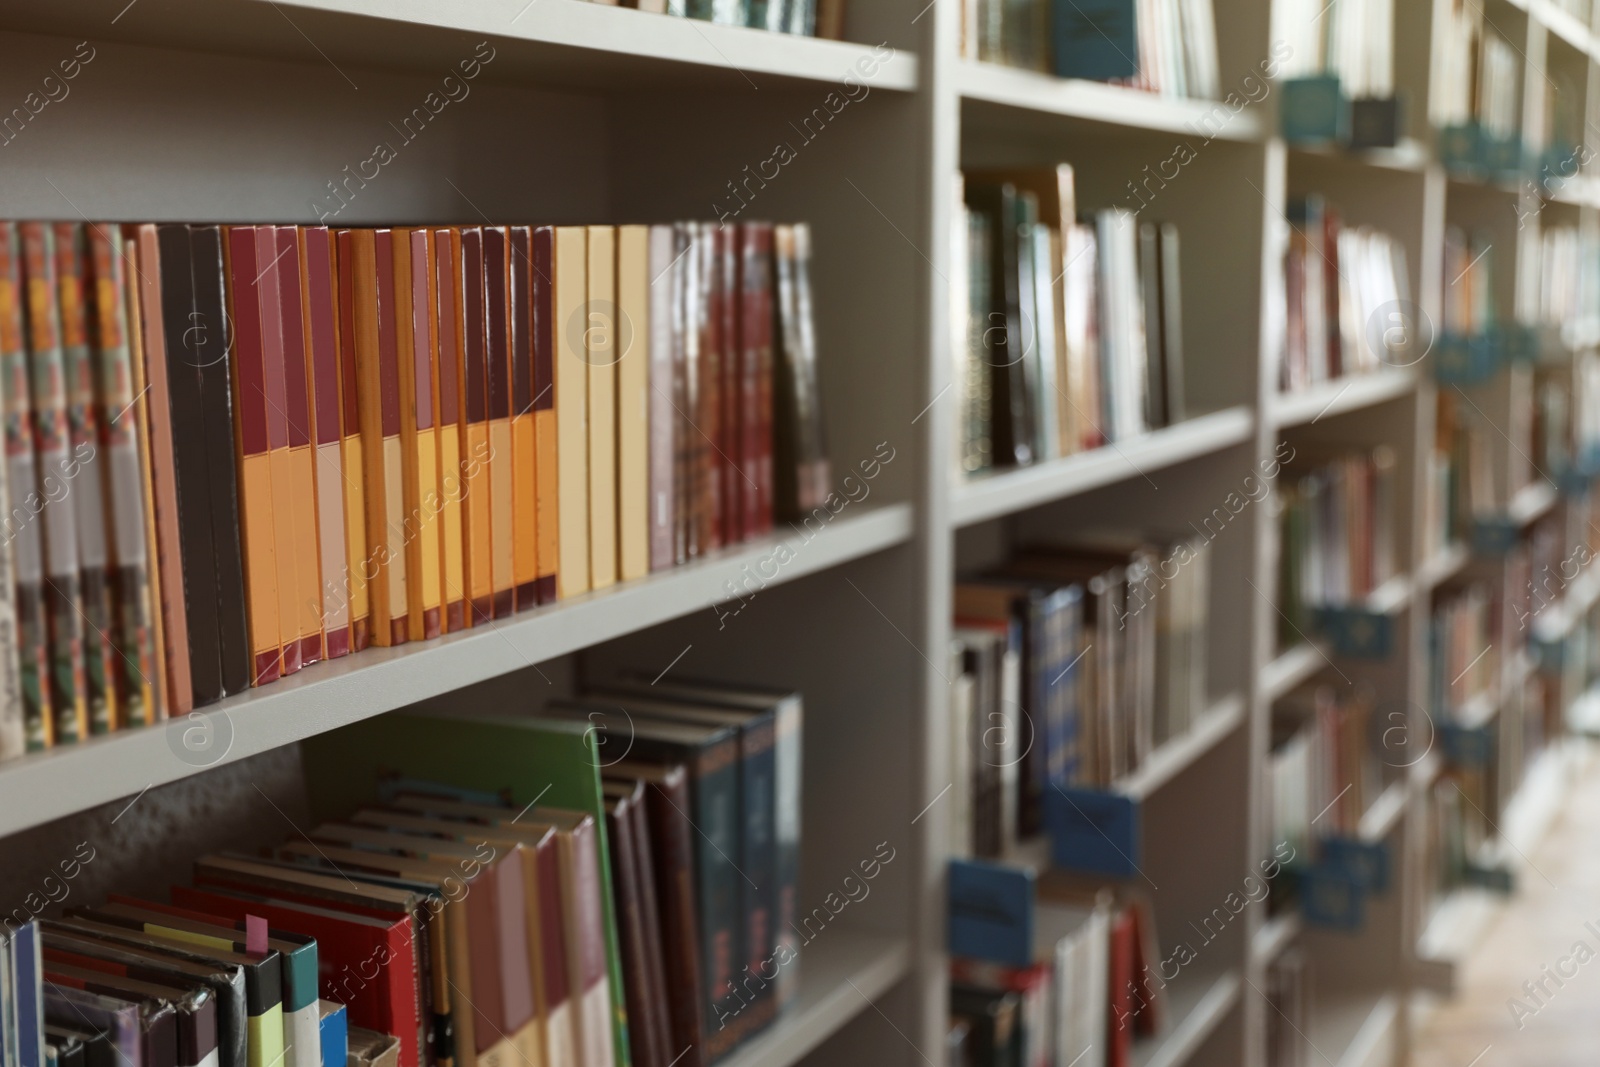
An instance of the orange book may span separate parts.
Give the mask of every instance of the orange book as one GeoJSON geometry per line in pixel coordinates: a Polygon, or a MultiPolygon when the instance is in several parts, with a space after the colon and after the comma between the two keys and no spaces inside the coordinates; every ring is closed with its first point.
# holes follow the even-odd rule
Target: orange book
{"type": "Polygon", "coordinates": [[[341,450],[346,546],[346,566],[339,591],[348,605],[351,651],[359,651],[369,647],[372,639],[368,547],[367,549],[364,450],[360,422],[355,317],[355,292],[357,231],[343,229],[337,233],[337,260],[338,328],[337,339],[341,450]]]}
{"type": "Polygon", "coordinates": [[[587,314],[587,232],[583,226],[556,227],[552,293],[554,345],[553,376],[557,441],[558,555],[557,581],[559,597],[566,598],[590,589],[588,374],[584,330],[587,314]]]}
{"type": "Polygon", "coordinates": [[[306,375],[306,316],[302,302],[299,235],[294,226],[270,226],[277,248],[271,273],[277,275],[279,336],[283,354],[283,411],[290,435],[289,453],[291,546],[294,557],[294,615],[282,617],[285,642],[293,635],[299,642],[299,660],[302,666],[322,660],[322,554],[318,545],[317,476],[312,468],[317,460],[310,435],[310,382],[306,375]]]}
{"type": "Polygon", "coordinates": [[[159,589],[157,618],[162,656],[160,664],[165,713],[169,717],[186,716],[194,707],[189,657],[187,608],[184,594],[167,367],[167,347],[162,310],[162,286],[157,229],[152,223],[135,228],[139,268],[134,274],[142,336],[142,358],[136,363],[136,390],[148,415],[142,422],[148,441],[147,500],[149,504],[148,528],[152,528],[152,586],[159,589]]]}
{"type": "Polygon", "coordinates": [[[373,641],[381,647],[403,643],[408,639],[406,562],[403,541],[404,518],[393,272],[393,235],[389,229],[355,231],[354,323],[359,417],[363,439],[363,464],[367,543],[365,568],[371,604],[373,641]]]}
{"type": "Polygon", "coordinates": [[[301,668],[301,645],[297,622],[300,560],[297,553],[295,472],[290,450],[290,444],[285,351],[280,307],[283,281],[274,226],[253,226],[255,238],[261,341],[263,351],[269,464],[271,473],[271,516],[277,563],[276,584],[282,672],[286,676],[301,668]]]}
{"type": "MultiPolygon", "coordinates": [[[[295,566],[293,633],[299,637],[299,660],[302,666],[324,659],[321,566],[316,478],[310,402],[311,385],[307,365],[307,328],[297,227],[276,226],[276,271],[279,281],[279,303],[288,430],[293,538],[292,544],[295,566]]],[[[283,620],[287,639],[291,620],[283,620]]]]}
{"type": "Polygon", "coordinates": [[[395,281],[398,317],[402,320],[399,349],[401,423],[406,495],[405,547],[412,592],[409,614],[412,640],[438,637],[441,631],[441,590],[440,586],[438,461],[433,392],[433,355],[437,341],[437,323],[433,308],[432,276],[435,268],[431,236],[426,229],[395,232],[395,281]]]}
{"type": "Polygon", "coordinates": [[[490,466],[492,458],[489,430],[484,308],[483,229],[474,227],[462,229],[462,248],[464,347],[461,373],[458,377],[464,417],[466,452],[462,460],[464,572],[472,624],[493,618],[492,544],[490,466]]]}
{"type": "Polygon", "coordinates": [[[269,425],[264,344],[261,327],[259,245],[255,226],[235,226],[226,229],[229,311],[233,323],[235,357],[232,361],[241,535],[245,575],[246,609],[252,658],[252,685],[274,682],[282,673],[281,609],[277,586],[279,577],[271,461],[272,434],[269,425]]]}
{"type": "Polygon", "coordinates": [[[649,287],[649,227],[634,225],[617,228],[615,349],[617,404],[616,408],[617,510],[619,578],[625,581],[641,577],[649,572],[649,340],[651,335],[649,287]]]}
{"type": "Polygon", "coordinates": [[[536,432],[532,400],[532,268],[530,227],[520,226],[511,228],[510,287],[510,362],[511,422],[513,486],[513,572],[516,610],[524,610],[540,602],[537,593],[538,563],[536,432]]]}
{"type": "Polygon", "coordinates": [[[337,293],[335,251],[330,232],[324,227],[301,227],[297,233],[305,339],[305,355],[317,519],[317,550],[321,583],[314,600],[320,607],[319,619],[323,632],[323,656],[332,660],[350,652],[350,613],[345,584],[348,564],[344,509],[344,468],[340,427],[337,293]]]}
{"type": "Polygon", "coordinates": [[[459,377],[464,336],[461,313],[462,291],[460,230],[452,228],[434,231],[437,344],[432,365],[434,414],[438,443],[438,474],[441,503],[440,523],[441,585],[445,608],[441,628],[447,633],[466,628],[469,616],[465,609],[462,507],[462,443],[459,377]]]}
{"type": "Polygon", "coordinates": [[[554,362],[557,343],[553,303],[554,227],[544,226],[532,229],[532,330],[532,399],[535,445],[535,520],[537,535],[537,578],[535,592],[539,603],[551,603],[558,597],[557,576],[559,556],[559,502],[557,448],[558,437],[554,389],[554,362]]]}
{"type": "Polygon", "coordinates": [[[513,471],[509,370],[509,233],[506,227],[485,227],[483,233],[485,312],[485,349],[490,445],[490,516],[492,531],[492,580],[495,618],[507,616],[514,610],[513,471]]]}
{"type": "Polygon", "coordinates": [[[588,423],[591,584],[596,590],[614,584],[618,573],[617,516],[616,420],[617,328],[615,277],[616,228],[608,226],[588,226],[587,231],[587,304],[582,335],[588,372],[588,423]]]}

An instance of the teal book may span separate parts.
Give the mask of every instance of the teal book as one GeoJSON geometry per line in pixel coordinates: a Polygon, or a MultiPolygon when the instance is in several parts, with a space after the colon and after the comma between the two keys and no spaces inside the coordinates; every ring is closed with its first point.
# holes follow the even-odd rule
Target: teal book
{"type": "Polygon", "coordinates": [[[432,781],[467,790],[499,794],[504,790],[518,807],[535,803],[585,812],[595,819],[607,972],[611,1003],[613,1048],[617,1067],[630,1067],[623,979],[599,769],[594,733],[587,724],[528,718],[465,718],[395,713],[363,721],[301,743],[312,811],[318,821],[339,819],[379,796],[381,782],[395,776],[432,781]]]}
{"type": "Polygon", "coordinates": [[[1139,72],[1138,61],[1139,52],[1135,0],[1053,0],[1050,11],[1054,72],[1057,76],[1106,81],[1135,77],[1139,72]]]}

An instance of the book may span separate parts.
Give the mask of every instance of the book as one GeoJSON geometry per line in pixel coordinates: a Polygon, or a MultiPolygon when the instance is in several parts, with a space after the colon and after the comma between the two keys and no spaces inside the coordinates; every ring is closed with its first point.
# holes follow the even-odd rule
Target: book
{"type": "Polygon", "coordinates": [[[589,379],[586,346],[588,265],[588,240],[585,228],[568,226],[555,228],[552,274],[553,388],[557,438],[557,508],[559,528],[557,581],[559,598],[566,599],[591,588],[589,485],[589,379]]]}
{"type": "Polygon", "coordinates": [[[404,533],[408,575],[415,576],[408,612],[409,629],[412,640],[432,639],[442,632],[443,591],[439,536],[440,507],[438,441],[434,418],[434,361],[439,341],[434,294],[435,248],[430,231],[420,228],[396,234],[396,265],[397,317],[402,323],[399,333],[399,375],[405,520],[404,533]]]}
{"type": "Polygon", "coordinates": [[[89,734],[78,555],[77,514],[66,501],[67,475],[80,473],[72,458],[64,359],[57,301],[55,233],[46,223],[21,223],[20,230],[27,303],[29,365],[37,471],[42,498],[38,511],[44,550],[45,604],[51,662],[49,706],[53,715],[45,731],[44,745],[80,740],[89,734]]]}
{"type": "Polygon", "coordinates": [[[515,457],[512,444],[509,293],[510,279],[510,234],[506,227],[484,227],[483,234],[485,313],[485,351],[490,455],[489,504],[491,535],[491,573],[493,616],[497,618],[509,616],[514,608],[515,595],[513,530],[514,526],[513,471],[515,457]]]}
{"type": "Polygon", "coordinates": [[[342,441],[335,239],[326,227],[302,227],[298,232],[302,306],[304,310],[305,355],[314,474],[319,586],[316,599],[323,636],[320,659],[337,659],[351,652],[350,568],[345,520],[345,472],[342,441]]]}
{"type": "Polygon", "coordinates": [[[537,436],[533,401],[535,312],[533,284],[532,233],[530,226],[511,227],[509,345],[513,474],[513,567],[515,610],[524,610],[541,602],[537,590],[539,571],[537,436]]]}
{"type": "Polygon", "coordinates": [[[821,412],[822,403],[810,284],[810,228],[804,224],[775,226],[773,239],[777,298],[776,303],[777,339],[773,391],[774,511],[780,518],[795,519],[822,505],[830,494],[831,479],[821,412]]]}
{"type": "Polygon", "coordinates": [[[444,604],[441,630],[454,633],[470,625],[465,574],[464,505],[465,484],[463,466],[465,443],[461,377],[465,338],[460,230],[452,228],[433,231],[438,352],[432,362],[434,414],[438,435],[438,482],[440,495],[439,538],[441,557],[441,587],[444,604]]]}
{"type": "Polygon", "coordinates": [[[465,451],[462,462],[464,577],[471,626],[493,618],[493,538],[491,504],[491,467],[494,452],[490,441],[483,229],[475,227],[462,230],[461,269],[463,277],[462,300],[465,343],[459,381],[462,395],[465,451]]]}
{"type": "Polygon", "coordinates": [[[339,325],[340,426],[347,558],[344,585],[350,607],[350,639],[352,652],[363,650],[372,643],[372,631],[370,578],[371,554],[368,548],[365,451],[362,435],[358,386],[359,375],[356,335],[356,305],[357,243],[354,231],[341,230],[336,233],[339,325]]]}
{"type": "MultiPolygon", "coordinates": [[[[259,282],[265,272],[258,262],[260,247],[255,227],[231,227],[228,232],[230,303],[235,343],[235,395],[242,543],[246,580],[247,612],[252,654],[252,684],[275,681],[283,670],[283,601],[277,588],[280,575],[276,546],[279,527],[274,518],[274,508],[279,502],[275,494],[271,452],[274,437],[278,437],[278,450],[286,461],[287,435],[286,422],[282,417],[282,389],[278,389],[277,412],[272,412],[266,381],[267,358],[259,282]]],[[[292,589],[287,599],[293,608],[292,589]]],[[[285,506],[285,520],[292,518],[285,506]]],[[[286,480],[280,486],[287,493],[286,480]]]]}
{"type": "MultiPolygon", "coordinates": [[[[348,1012],[345,1005],[322,999],[319,1003],[319,1046],[321,1067],[345,1067],[349,1046],[349,1023],[348,1012]]],[[[396,1062],[398,1067],[400,1061],[397,1055],[396,1062]]]]}
{"type": "Polygon", "coordinates": [[[581,333],[587,376],[588,475],[590,588],[601,589],[616,583],[618,562],[617,503],[617,423],[618,333],[622,329],[617,303],[617,230],[608,226],[588,226],[586,235],[587,293],[581,333]]]}
{"type": "Polygon", "coordinates": [[[616,227],[615,319],[612,342],[615,353],[618,562],[618,578],[625,581],[641,577],[650,571],[650,447],[652,431],[651,357],[652,313],[650,278],[650,228],[645,226],[616,227]]]}
{"type": "Polygon", "coordinates": [[[290,480],[291,538],[295,559],[294,614],[285,620],[285,638],[298,641],[298,658],[302,667],[322,659],[324,643],[317,501],[311,408],[311,386],[307,362],[307,316],[304,302],[298,232],[296,227],[273,226],[276,252],[271,272],[276,276],[278,292],[277,310],[280,317],[290,480]]]}
{"type": "Polygon", "coordinates": [[[0,584],[0,656],[0,759],[44,748],[53,729],[49,707],[50,668],[43,595],[43,546],[36,514],[41,502],[36,487],[33,426],[23,310],[26,299],[16,225],[0,221],[0,393],[4,406],[6,542],[0,567],[5,572],[0,584]]]}
{"type": "Polygon", "coordinates": [[[649,227],[648,252],[649,289],[648,332],[634,343],[648,342],[649,512],[650,570],[658,571],[681,563],[677,550],[677,500],[675,466],[678,420],[674,394],[674,342],[679,314],[677,233],[672,226],[658,225],[649,227]]]}
{"type": "Polygon", "coordinates": [[[659,926],[647,919],[647,912],[654,914],[653,881],[639,864],[649,856],[647,829],[642,818],[644,795],[643,782],[623,783],[609,781],[601,783],[606,802],[607,837],[614,875],[629,1021],[632,1060],[639,1065],[665,1064],[670,1040],[667,1030],[664,979],[659,952],[659,926]]]}

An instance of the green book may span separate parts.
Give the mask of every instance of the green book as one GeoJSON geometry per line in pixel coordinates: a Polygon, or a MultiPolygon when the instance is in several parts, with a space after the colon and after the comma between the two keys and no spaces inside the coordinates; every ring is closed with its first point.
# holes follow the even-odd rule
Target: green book
{"type": "Polygon", "coordinates": [[[397,713],[371,719],[304,741],[302,747],[312,809],[317,820],[336,820],[377,798],[381,781],[397,774],[467,789],[496,792],[506,789],[517,806],[538,804],[581,811],[594,816],[601,876],[606,958],[611,1007],[613,1045],[617,1067],[631,1067],[624,990],[599,768],[600,762],[591,729],[585,724],[526,718],[466,718],[397,713]]]}

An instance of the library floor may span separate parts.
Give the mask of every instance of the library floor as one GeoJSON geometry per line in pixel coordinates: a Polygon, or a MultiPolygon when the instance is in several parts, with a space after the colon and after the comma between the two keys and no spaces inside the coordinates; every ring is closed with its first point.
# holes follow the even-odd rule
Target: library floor
{"type": "Polygon", "coordinates": [[[1458,996],[1431,1016],[1416,1037],[1416,1067],[1570,1067],[1595,1065],[1600,1037],[1600,768],[1592,761],[1571,793],[1569,803],[1530,858],[1534,870],[1522,878],[1518,895],[1493,919],[1485,936],[1462,970],[1458,996]],[[1522,985],[1544,979],[1544,991],[1534,987],[1535,1000],[1522,985]],[[1570,977],[1547,979],[1543,974],[1563,972],[1570,977]]]}

